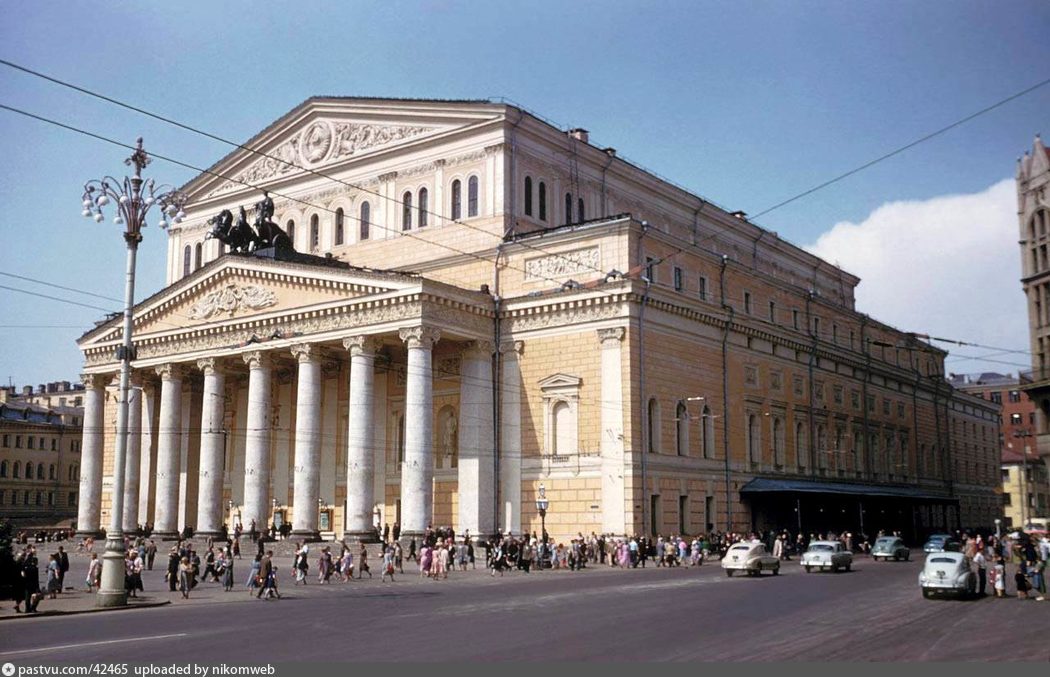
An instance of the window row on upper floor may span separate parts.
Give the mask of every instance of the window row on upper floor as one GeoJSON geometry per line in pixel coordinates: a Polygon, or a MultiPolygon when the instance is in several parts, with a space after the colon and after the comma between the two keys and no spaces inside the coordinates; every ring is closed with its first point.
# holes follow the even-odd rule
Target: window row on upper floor
{"type": "MultiPolygon", "coordinates": [[[[45,463],[35,464],[30,461],[25,462],[24,467],[22,462],[17,460],[10,463],[7,459],[0,461],[0,478],[8,478],[10,474],[11,479],[44,480],[58,480],[58,467],[53,463],[48,465],[45,477],[45,463]]],[[[72,464],[67,467],[66,481],[79,481],[79,464],[72,464]]]]}
{"type": "MultiPolygon", "coordinates": [[[[54,437],[47,438],[40,436],[4,433],[0,439],[0,447],[4,448],[29,449],[59,451],[60,442],[58,437],[54,437]]],[[[73,439],[69,441],[69,452],[80,452],[80,440],[73,439]]]]}
{"type": "MultiPolygon", "coordinates": [[[[548,184],[546,180],[538,179],[534,180],[532,176],[526,175],[524,179],[523,192],[523,211],[525,216],[533,217],[542,222],[549,222],[554,215],[553,208],[549,209],[548,184]]],[[[567,225],[587,221],[586,204],[582,194],[574,195],[570,190],[563,195],[560,225],[567,225]]]]}
{"type": "MultiPolygon", "coordinates": [[[[56,506],[56,493],[52,491],[47,492],[26,490],[22,491],[15,489],[8,494],[7,490],[0,488],[0,506],[7,505],[14,506],[18,505],[43,507],[46,499],[46,506],[52,508],[56,506]]],[[[67,495],[67,507],[75,507],[77,504],[77,492],[69,492],[67,495]]]]}

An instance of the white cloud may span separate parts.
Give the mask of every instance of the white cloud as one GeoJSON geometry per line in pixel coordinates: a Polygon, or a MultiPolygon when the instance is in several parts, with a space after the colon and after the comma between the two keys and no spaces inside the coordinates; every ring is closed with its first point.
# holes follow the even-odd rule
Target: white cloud
{"type": "MultiPolygon", "coordinates": [[[[857,310],[898,328],[958,340],[1027,351],[1028,345],[1026,306],[1020,283],[1021,270],[1016,209],[1016,188],[1013,179],[1005,179],[978,193],[940,196],[926,200],[893,202],[880,206],[860,223],[839,222],[806,249],[863,279],[857,289],[857,310]]],[[[960,360],[963,355],[989,355],[995,351],[975,348],[953,348],[946,365],[947,372],[966,373],[981,371],[1016,372],[1020,367],[993,361],[1029,364],[1028,354],[993,355],[984,360],[960,360]]]]}

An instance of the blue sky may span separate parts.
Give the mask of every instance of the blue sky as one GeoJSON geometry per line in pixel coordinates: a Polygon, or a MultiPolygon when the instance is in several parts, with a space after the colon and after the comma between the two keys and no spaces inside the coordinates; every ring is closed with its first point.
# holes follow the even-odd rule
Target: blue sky
{"type": "MultiPolygon", "coordinates": [[[[505,96],[564,126],[586,126],[595,144],[615,146],[620,153],[727,208],[753,213],[1050,76],[1050,4],[1043,2],[649,2],[296,2],[135,2],[17,3],[1,1],[0,56],[236,140],[245,140],[307,97],[319,94],[457,98],[505,96]]],[[[82,183],[98,175],[123,173],[126,151],[0,111],[0,237],[0,270],[114,297],[121,297],[124,250],[117,227],[79,217],[82,183]]],[[[811,245],[838,223],[862,224],[884,204],[981,192],[1012,174],[1015,160],[1039,130],[1050,136],[1050,85],[936,139],[759,220],[796,244],[811,245]]],[[[142,134],[148,149],[206,167],[229,151],[228,147],[0,67],[0,101],[131,143],[142,134]]],[[[80,365],[75,328],[24,329],[12,325],[90,325],[100,312],[0,290],[0,382],[31,383],[76,378],[80,365]]],[[[968,319],[957,338],[1024,348],[1024,308],[1015,270],[1002,270],[1011,330],[989,333],[968,319]]],[[[139,299],[162,287],[165,242],[153,227],[141,249],[139,299]]],[[[957,261],[953,286],[964,299],[987,282],[985,274],[957,261]]],[[[0,284],[106,306],[119,305],[3,277],[0,284]]],[[[146,172],[176,185],[192,177],[191,172],[156,161],[146,172]]],[[[860,306],[884,320],[907,322],[891,308],[860,306]]],[[[1008,371],[1015,367],[969,362],[964,371],[984,366],[1008,371]]],[[[951,324],[905,329],[952,332],[951,324]]],[[[866,277],[861,289],[894,282],[866,277]]]]}

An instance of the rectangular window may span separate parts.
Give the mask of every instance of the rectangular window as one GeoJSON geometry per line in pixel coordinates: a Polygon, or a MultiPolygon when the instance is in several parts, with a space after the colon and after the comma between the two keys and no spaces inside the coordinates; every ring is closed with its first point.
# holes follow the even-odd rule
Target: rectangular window
{"type": "Polygon", "coordinates": [[[1014,403],[1019,403],[1021,400],[1020,392],[1016,390],[1011,390],[1013,391],[1009,391],[1009,402],[1014,403]]]}
{"type": "Polygon", "coordinates": [[[691,533],[689,526],[688,501],[688,495],[681,495],[679,498],[679,526],[678,533],[683,536],[691,533]]]}
{"type": "Polygon", "coordinates": [[[992,391],[991,394],[991,401],[997,404],[1002,404],[1002,393],[998,391],[992,391]]]}
{"type": "Polygon", "coordinates": [[[77,506],[77,492],[70,492],[68,495],[68,506],[77,506]]]}
{"type": "Polygon", "coordinates": [[[698,280],[698,295],[701,300],[707,300],[707,282],[706,277],[700,276],[698,280]]]}
{"type": "Polygon", "coordinates": [[[651,284],[656,284],[656,279],[655,277],[656,273],[656,259],[652,257],[646,257],[646,276],[651,284]]]}
{"type": "Polygon", "coordinates": [[[775,302],[771,301],[769,303],[769,322],[776,324],[776,306],[775,302]]]}
{"type": "Polygon", "coordinates": [[[707,531],[711,531],[714,530],[714,497],[708,496],[705,499],[705,518],[707,522],[706,527],[707,531]]]}
{"type": "Polygon", "coordinates": [[[51,450],[53,451],[57,451],[57,439],[53,438],[51,440],[51,450]]]}
{"type": "Polygon", "coordinates": [[[34,449],[34,438],[30,436],[27,436],[27,448],[30,449],[34,449]]]}
{"type": "Polygon", "coordinates": [[[1023,419],[1022,415],[1018,413],[1015,413],[1010,415],[1010,423],[1013,425],[1020,425],[1023,423],[1023,419]]]}
{"type": "Polygon", "coordinates": [[[850,330],[849,335],[849,345],[850,349],[855,349],[855,332],[852,330],[850,330]]]}
{"type": "Polygon", "coordinates": [[[794,329],[797,330],[799,329],[799,311],[796,309],[792,309],[792,324],[794,329]]]}
{"type": "Polygon", "coordinates": [[[674,287],[676,291],[682,291],[683,287],[683,272],[681,268],[675,265],[674,270],[674,287]]]}
{"type": "Polygon", "coordinates": [[[813,317],[813,333],[818,339],[820,336],[820,317],[813,317]]]}
{"type": "Polygon", "coordinates": [[[660,524],[661,522],[659,516],[660,497],[659,494],[653,494],[650,498],[650,534],[656,534],[661,533],[660,524]]]}
{"type": "Polygon", "coordinates": [[[833,343],[838,344],[838,329],[837,324],[833,324],[832,327],[832,339],[833,343]]]}
{"type": "Polygon", "coordinates": [[[2,440],[2,446],[6,448],[7,447],[9,447],[9,435],[5,434],[4,433],[2,440]]]}
{"type": "Polygon", "coordinates": [[[744,312],[747,314],[751,314],[752,310],[752,298],[750,292],[744,292],[744,312]]]}
{"type": "Polygon", "coordinates": [[[857,390],[851,390],[851,404],[854,409],[860,409],[860,392],[857,390]]]}

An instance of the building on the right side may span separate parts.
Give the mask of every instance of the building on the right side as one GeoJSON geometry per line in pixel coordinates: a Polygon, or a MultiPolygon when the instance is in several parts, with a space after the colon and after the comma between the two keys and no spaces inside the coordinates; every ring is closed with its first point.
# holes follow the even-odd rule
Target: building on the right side
{"type": "Polygon", "coordinates": [[[1035,437],[1037,454],[1045,463],[1050,455],[1050,267],[1050,151],[1037,134],[1031,151],[1018,160],[1016,179],[1018,198],[1019,236],[1022,265],[1022,286],[1027,302],[1032,370],[1020,373],[1021,387],[1035,404],[1035,437]]]}

